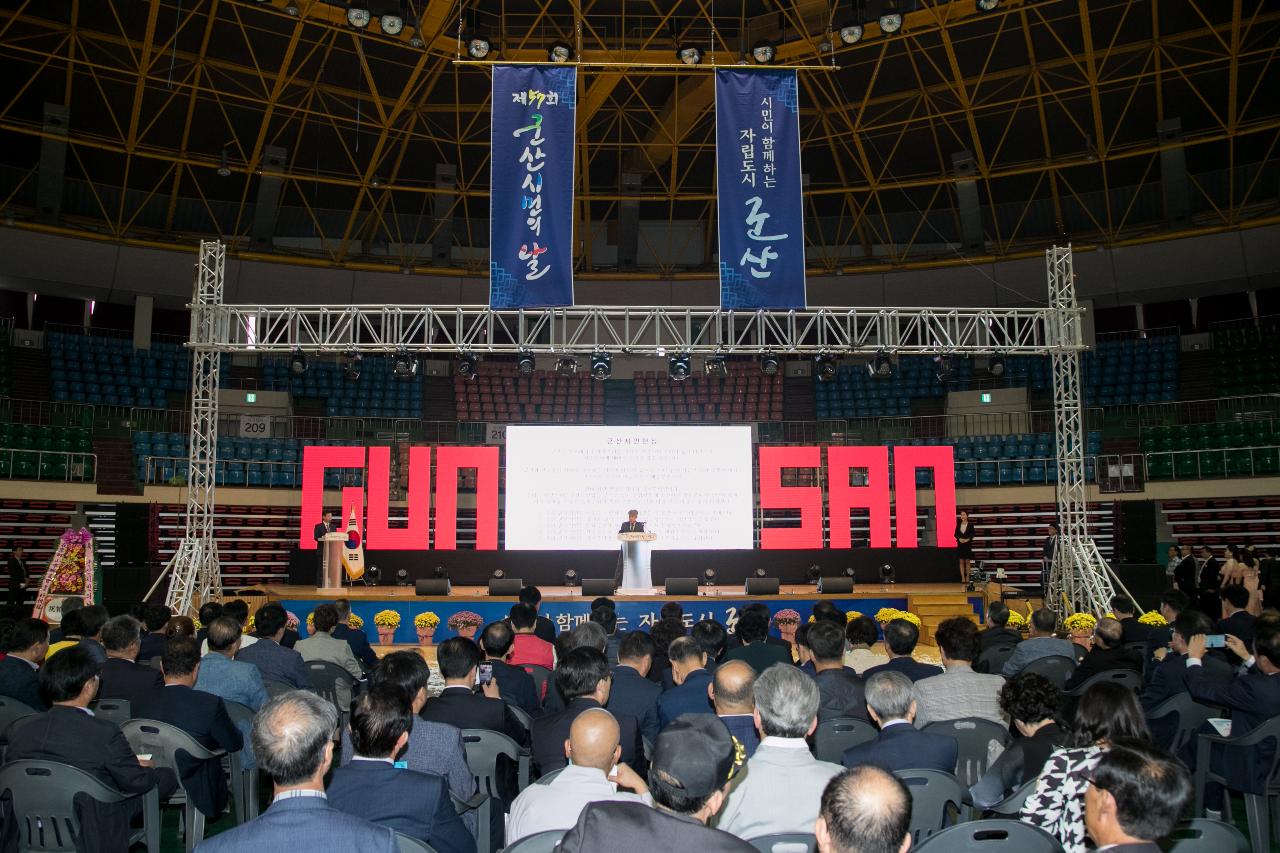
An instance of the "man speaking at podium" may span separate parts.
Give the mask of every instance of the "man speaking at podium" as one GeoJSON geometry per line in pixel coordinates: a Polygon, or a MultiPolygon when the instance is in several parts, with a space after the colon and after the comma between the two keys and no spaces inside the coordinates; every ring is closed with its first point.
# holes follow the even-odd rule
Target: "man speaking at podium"
{"type": "Polygon", "coordinates": [[[324,566],[326,545],[324,538],[328,533],[335,532],[331,511],[325,511],[322,516],[323,520],[315,525],[313,534],[317,547],[317,576],[316,584],[319,588],[324,586],[324,566]]]}
{"type": "MultiPolygon", "coordinates": [[[[644,532],[645,526],[645,522],[638,522],[638,510],[632,510],[628,511],[628,520],[620,525],[619,533],[638,532],[644,532]]],[[[621,561],[618,566],[621,567],[621,561]]]]}

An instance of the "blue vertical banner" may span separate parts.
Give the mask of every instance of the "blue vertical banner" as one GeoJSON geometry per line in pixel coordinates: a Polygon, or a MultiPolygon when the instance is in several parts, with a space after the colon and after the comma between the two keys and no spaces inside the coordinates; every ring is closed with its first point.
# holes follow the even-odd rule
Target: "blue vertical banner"
{"type": "Polygon", "coordinates": [[[499,309],[573,305],[573,224],[576,103],[576,66],[495,66],[492,81],[491,180],[491,273],[490,306],[499,309]]]}
{"type": "Polygon", "coordinates": [[[715,71],[716,140],[721,307],[727,309],[785,309],[806,307],[805,257],[797,77],[796,70],[722,69],[715,71]]]}

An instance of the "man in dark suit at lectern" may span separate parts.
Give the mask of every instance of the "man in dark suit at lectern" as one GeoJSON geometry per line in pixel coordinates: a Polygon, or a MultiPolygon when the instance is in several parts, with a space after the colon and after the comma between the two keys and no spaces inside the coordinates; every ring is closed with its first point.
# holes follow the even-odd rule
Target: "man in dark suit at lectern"
{"type": "MultiPolygon", "coordinates": [[[[640,533],[644,532],[645,523],[638,521],[638,510],[633,510],[628,511],[628,520],[620,525],[619,533],[640,533]]],[[[615,571],[615,586],[620,586],[623,578],[624,563],[623,550],[624,546],[620,546],[615,571]]]]}
{"type": "Polygon", "coordinates": [[[323,520],[315,525],[313,535],[317,545],[317,578],[316,585],[320,587],[324,586],[324,562],[325,546],[324,537],[335,529],[332,520],[332,511],[325,511],[322,516],[323,520]]]}

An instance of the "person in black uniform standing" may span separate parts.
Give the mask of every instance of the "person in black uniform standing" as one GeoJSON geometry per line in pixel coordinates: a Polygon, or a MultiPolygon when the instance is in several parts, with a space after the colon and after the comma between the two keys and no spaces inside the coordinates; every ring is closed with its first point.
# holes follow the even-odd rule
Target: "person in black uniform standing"
{"type": "Polygon", "coordinates": [[[28,580],[28,573],[25,560],[24,546],[18,545],[13,548],[7,563],[8,577],[8,601],[10,605],[21,606],[24,602],[26,594],[26,587],[28,580]]]}
{"type": "Polygon", "coordinates": [[[972,544],[975,532],[973,523],[969,519],[967,511],[962,509],[959,513],[955,531],[955,537],[957,544],[957,555],[959,559],[961,582],[968,586],[970,569],[974,554],[972,544]]]}
{"type": "Polygon", "coordinates": [[[334,528],[331,511],[325,511],[322,516],[323,520],[315,525],[313,535],[317,545],[317,576],[316,585],[320,587],[324,586],[324,558],[325,548],[324,537],[329,533],[334,532],[334,528]]]}

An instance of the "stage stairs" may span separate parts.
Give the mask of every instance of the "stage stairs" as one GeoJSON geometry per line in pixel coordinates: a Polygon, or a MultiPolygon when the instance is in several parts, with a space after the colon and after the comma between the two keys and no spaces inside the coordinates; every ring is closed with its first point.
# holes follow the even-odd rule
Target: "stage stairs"
{"type": "Polygon", "coordinates": [[[969,594],[962,591],[951,594],[932,593],[922,596],[908,595],[908,611],[916,614],[922,620],[920,642],[929,645],[937,645],[933,634],[940,623],[948,619],[958,616],[967,618],[977,623],[978,619],[969,600],[969,594]]]}

